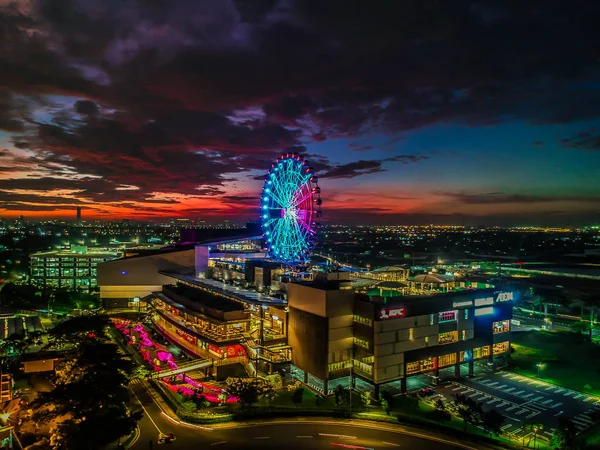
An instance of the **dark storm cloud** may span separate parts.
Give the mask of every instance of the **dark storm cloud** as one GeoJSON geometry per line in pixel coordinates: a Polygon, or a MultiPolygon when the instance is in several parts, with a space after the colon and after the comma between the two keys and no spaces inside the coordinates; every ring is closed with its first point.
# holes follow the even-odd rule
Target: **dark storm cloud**
{"type": "Polygon", "coordinates": [[[569,148],[592,151],[600,151],[600,135],[596,132],[581,132],[575,136],[568,138],[560,139],[560,142],[564,147],[569,148]]]}
{"type": "Polygon", "coordinates": [[[461,192],[455,193],[440,192],[439,194],[446,196],[459,202],[464,204],[475,205],[498,204],[519,204],[542,203],[569,202],[596,203],[600,204],[600,196],[584,196],[586,195],[572,196],[540,195],[516,194],[509,194],[500,192],[474,193],[461,192]]]}
{"type": "MultiPolygon", "coordinates": [[[[253,1],[183,1],[176,2],[96,0],[34,0],[0,10],[0,129],[13,133],[14,146],[36,153],[30,159],[55,181],[39,180],[37,186],[49,184],[62,188],[70,183],[56,177],[78,174],[85,177],[74,182],[89,201],[151,201],[154,192],[194,195],[221,195],[223,186],[238,173],[266,168],[272,159],[288,149],[304,154],[303,145],[333,138],[355,138],[371,132],[389,133],[388,148],[401,139],[397,133],[440,123],[493,124],[514,119],[536,124],[565,123],[599,116],[600,90],[591,80],[599,74],[600,2],[582,2],[568,5],[558,0],[522,2],[473,1],[425,2],[343,0],[253,1]],[[30,116],[46,95],[72,96],[70,112],[53,110],[41,119],[30,116]],[[251,120],[236,120],[238,110],[252,107],[261,113],[251,120]],[[119,190],[120,185],[135,185],[139,190],[119,190]]],[[[324,159],[313,162],[321,177],[348,178],[384,171],[386,162],[416,162],[425,157],[402,155],[386,159],[363,159],[339,165],[324,159]]],[[[599,145],[592,135],[562,140],[564,147],[593,150],[599,145]]],[[[372,150],[368,144],[354,150],[372,150]]]]}

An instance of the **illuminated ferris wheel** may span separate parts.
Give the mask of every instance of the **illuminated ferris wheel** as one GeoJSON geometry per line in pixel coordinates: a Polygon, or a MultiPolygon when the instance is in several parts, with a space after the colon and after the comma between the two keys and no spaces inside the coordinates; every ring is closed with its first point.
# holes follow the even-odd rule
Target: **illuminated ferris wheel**
{"type": "Polygon", "coordinates": [[[269,258],[288,264],[302,263],[308,261],[315,243],[317,229],[319,225],[318,221],[321,216],[321,206],[320,189],[314,171],[301,156],[293,154],[286,154],[275,160],[265,180],[261,198],[261,208],[262,226],[267,247],[269,258]]]}

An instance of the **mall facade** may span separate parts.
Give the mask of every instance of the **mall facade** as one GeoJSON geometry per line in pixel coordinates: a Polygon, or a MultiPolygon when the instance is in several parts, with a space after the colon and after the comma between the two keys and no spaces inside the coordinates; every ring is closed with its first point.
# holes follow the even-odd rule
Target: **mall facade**
{"type": "Polygon", "coordinates": [[[353,286],[352,272],[320,271],[293,273],[266,259],[260,244],[260,237],[248,235],[225,241],[214,241],[106,262],[98,265],[98,283],[104,307],[127,307],[136,299],[148,305],[155,328],[190,355],[213,362],[213,373],[218,375],[219,367],[240,363],[248,376],[287,371],[314,390],[327,395],[338,385],[349,386],[358,382],[372,384],[374,391],[391,386],[405,392],[407,377],[427,374],[437,378],[442,370],[459,378],[462,366],[472,374],[475,361],[480,361],[490,369],[510,351],[513,293],[495,289],[489,285],[459,280],[441,288],[403,290],[391,297],[382,289],[373,289],[369,295],[358,293],[353,286]]]}

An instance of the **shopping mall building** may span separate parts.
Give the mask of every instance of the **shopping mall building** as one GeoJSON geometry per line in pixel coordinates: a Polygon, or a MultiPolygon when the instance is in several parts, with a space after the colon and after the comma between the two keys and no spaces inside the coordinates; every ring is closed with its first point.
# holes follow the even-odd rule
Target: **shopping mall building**
{"type": "Polygon", "coordinates": [[[311,273],[291,273],[265,258],[259,236],[246,235],[232,239],[171,248],[159,252],[106,262],[98,265],[98,284],[105,307],[111,308],[143,303],[149,306],[155,328],[189,354],[213,361],[213,374],[219,376],[220,367],[239,363],[249,375],[285,370],[316,391],[329,395],[337,385],[355,384],[355,380],[372,385],[375,391],[388,387],[406,391],[406,378],[422,374],[438,376],[442,369],[459,378],[462,364],[471,374],[476,360],[493,369],[495,361],[510,351],[510,320],[512,316],[513,293],[500,291],[481,283],[449,280],[440,276],[407,278],[401,289],[375,288],[364,293],[356,292],[351,272],[315,271],[311,273]]]}

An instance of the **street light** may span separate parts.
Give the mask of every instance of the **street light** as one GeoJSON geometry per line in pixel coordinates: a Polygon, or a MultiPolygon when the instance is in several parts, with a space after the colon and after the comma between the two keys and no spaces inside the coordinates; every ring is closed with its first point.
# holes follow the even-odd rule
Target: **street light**
{"type": "Polygon", "coordinates": [[[537,376],[539,379],[540,375],[540,370],[544,368],[544,366],[541,362],[536,364],[537,370],[537,376]]]}

